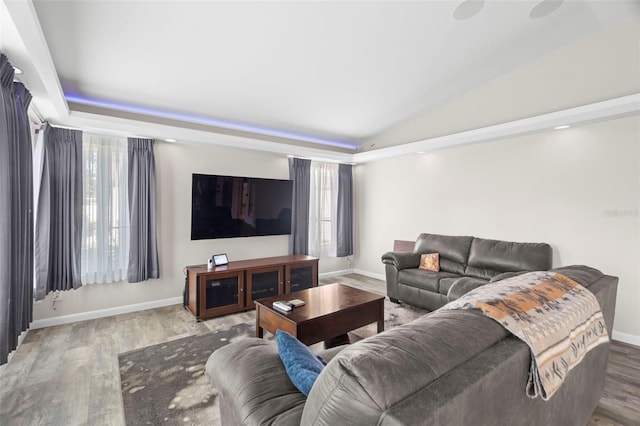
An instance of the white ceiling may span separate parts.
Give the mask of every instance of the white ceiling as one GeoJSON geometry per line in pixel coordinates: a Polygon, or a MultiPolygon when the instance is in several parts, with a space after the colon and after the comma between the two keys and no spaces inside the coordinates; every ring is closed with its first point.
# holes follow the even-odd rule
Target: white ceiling
{"type": "MultiPolygon", "coordinates": [[[[638,1],[564,1],[557,10],[544,18],[532,19],[528,14],[540,1],[486,1],[480,13],[467,20],[455,20],[452,15],[459,1],[319,2],[109,1],[35,1],[35,9],[67,100],[84,102],[88,99],[116,103],[115,109],[138,106],[154,108],[151,113],[171,117],[171,113],[190,114],[217,120],[211,124],[262,133],[280,131],[294,139],[343,141],[356,146],[424,111],[448,101],[584,35],[638,14],[638,1]]],[[[177,116],[188,121],[197,117],[177,116]]]]}

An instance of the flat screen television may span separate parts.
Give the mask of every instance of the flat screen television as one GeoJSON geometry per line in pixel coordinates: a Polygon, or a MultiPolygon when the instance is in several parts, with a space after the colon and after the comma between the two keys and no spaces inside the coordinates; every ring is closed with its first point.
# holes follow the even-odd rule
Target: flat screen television
{"type": "Polygon", "coordinates": [[[293,181],[287,180],[269,179],[215,175],[192,174],[192,197],[191,240],[291,234],[291,218],[293,181]]]}

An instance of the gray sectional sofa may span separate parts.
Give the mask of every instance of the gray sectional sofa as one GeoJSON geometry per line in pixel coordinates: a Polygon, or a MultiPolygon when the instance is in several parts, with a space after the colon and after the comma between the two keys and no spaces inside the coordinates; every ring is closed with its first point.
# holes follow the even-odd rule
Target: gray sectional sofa
{"type": "MultiPolygon", "coordinates": [[[[585,425],[597,404],[603,389],[610,344],[604,344],[596,347],[571,371],[557,393],[548,401],[528,398],[525,391],[531,360],[528,346],[510,334],[496,322],[473,310],[437,310],[405,325],[399,326],[348,346],[333,348],[319,354],[329,361],[319,376],[307,398],[296,389],[288,378],[274,343],[255,338],[247,338],[225,346],[212,354],[206,365],[206,374],[218,391],[223,425],[454,425],[585,425]]],[[[618,279],[588,267],[578,266],[554,269],[586,287],[595,294],[603,312],[609,334],[612,330],[618,279]]]]}
{"type": "Polygon", "coordinates": [[[423,233],[417,238],[413,252],[387,252],[382,257],[382,261],[385,265],[387,288],[387,296],[394,302],[402,301],[429,310],[434,310],[475,288],[488,282],[502,279],[520,272],[549,270],[552,265],[552,247],[544,243],[522,243],[485,239],[468,236],[449,236],[423,233]],[[419,269],[421,255],[428,253],[440,253],[440,272],[432,272],[419,269]]]}

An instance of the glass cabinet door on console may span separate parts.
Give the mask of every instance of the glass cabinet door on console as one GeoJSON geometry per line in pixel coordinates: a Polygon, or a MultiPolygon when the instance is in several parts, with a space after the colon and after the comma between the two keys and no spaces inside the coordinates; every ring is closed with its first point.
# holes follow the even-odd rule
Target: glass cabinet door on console
{"type": "Polygon", "coordinates": [[[246,285],[246,308],[255,308],[254,300],[266,297],[275,296],[283,293],[283,269],[281,265],[266,267],[247,270],[246,285]]]}
{"type": "Polygon", "coordinates": [[[230,273],[200,274],[200,316],[205,317],[212,315],[219,315],[238,311],[244,307],[244,281],[242,272],[228,272],[230,273]]]}
{"type": "Polygon", "coordinates": [[[309,262],[299,263],[286,265],[285,270],[286,280],[285,291],[286,293],[298,291],[317,286],[317,279],[318,275],[317,270],[317,261],[311,261],[309,262]]]}

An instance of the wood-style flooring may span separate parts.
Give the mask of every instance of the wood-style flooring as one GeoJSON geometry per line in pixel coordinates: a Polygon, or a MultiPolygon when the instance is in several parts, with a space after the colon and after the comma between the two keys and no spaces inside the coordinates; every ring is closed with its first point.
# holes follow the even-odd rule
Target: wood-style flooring
{"type": "Polygon", "coordinates": [[[640,425],[640,347],[613,340],[608,362],[607,377],[603,394],[595,410],[589,423],[590,426],[601,425],[640,425]]]}
{"type": "MultiPolygon", "coordinates": [[[[30,331],[8,364],[0,370],[0,426],[27,425],[124,425],[117,354],[151,345],[217,329],[225,329],[236,324],[251,321],[256,317],[253,311],[198,322],[179,305],[161,308],[30,331]]],[[[588,425],[640,425],[640,348],[614,341],[609,361],[605,391],[588,425]]],[[[353,274],[321,280],[321,284],[339,282],[385,294],[385,282],[353,274]]]]}

